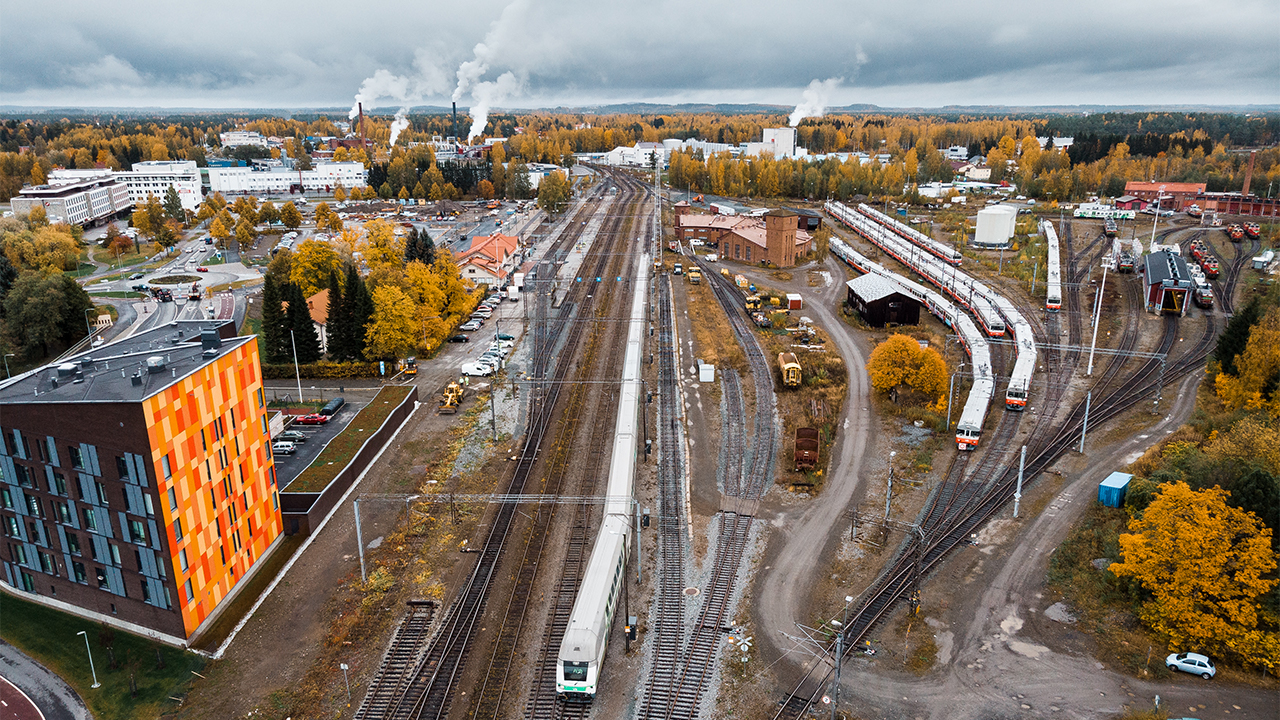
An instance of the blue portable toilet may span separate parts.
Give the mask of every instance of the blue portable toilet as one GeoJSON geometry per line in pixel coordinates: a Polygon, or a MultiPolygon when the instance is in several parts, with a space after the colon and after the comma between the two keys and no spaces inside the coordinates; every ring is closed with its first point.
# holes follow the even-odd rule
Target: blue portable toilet
{"type": "Polygon", "coordinates": [[[1116,508],[1122,507],[1129,482],[1133,478],[1132,474],[1113,472],[1100,483],[1098,491],[1098,501],[1105,506],[1116,508]]]}

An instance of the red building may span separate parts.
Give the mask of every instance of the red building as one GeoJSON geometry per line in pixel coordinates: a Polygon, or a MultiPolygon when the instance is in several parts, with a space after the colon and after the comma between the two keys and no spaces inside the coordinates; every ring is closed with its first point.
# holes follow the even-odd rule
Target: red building
{"type": "Polygon", "coordinates": [[[1206,183],[1146,182],[1131,181],[1126,183],[1125,194],[1145,201],[1149,204],[1157,202],[1157,198],[1163,198],[1160,203],[1162,209],[1171,209],[1177,211],[1182,211],[1195,202],[1196,195],[1206,192],[1206,183]]]}
{"type": "Polygon", "coordinates": [[[1132,195],[1125,195],[1115,199],[1115,208],[1125,210],[1141,210],[1145,208],[1148,203],[1140,198],[1132,195]]]}
{"type": "Polygon", "coordinates": [[[1226,215],[1239,215],[1261,217],[1280,217],[1280,199],[1274,198],[1260,198],[1252,195],[1246,196],[1236,193],[1200,193],[1193,200],[1205,211],[1226,215]]]}

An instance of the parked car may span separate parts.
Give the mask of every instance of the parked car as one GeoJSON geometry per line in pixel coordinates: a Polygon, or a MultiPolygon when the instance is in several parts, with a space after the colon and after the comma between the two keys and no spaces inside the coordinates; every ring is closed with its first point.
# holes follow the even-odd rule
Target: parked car
{"type": "Polygon", "coordinates": [[[464,343],[469,342],[469,336],[459,334],[448,337],[446,341],[450,343],[464,343]]]}
{"type": "Polygon", "coordinates": [[[303,415],[295,419],[295,424],[306,425],[320,425],[325,424],[330,420],[329,416],[316,413],[303,415]]]}
{"type": "Polygon", "coordinates": [[[478,317],[483,319],[487,319],[491,317],[493,313],[493,311],[487,307],[481,306],[474,311],[471,315],[472,319],[478,317]]]}
{"type": "Polygon", "coordinates": [[[514,337],[512,335],[504,333],[497,333],[497,339],[501,341],[513,341],[514,337]]]}
{"type": "Polygon", "coordinates": [[[479,362],[471,362],[463,364],[461,371],[464,375],[473,376],[487,376],[492,374],[494,370],[493,366],[479,362]]]}
{"type": "Polygon", "coordinates": [[[296,452],[296,446],[292,441],[277,440],[272,445],[272,450],[273,454],[291,455],[296,452]]]}
{"type": "Polygon", "coordinates": [[[307,435],[301,431],[293,430],[286,430],[279,433],[276,437],[277,440],[282,440],[297,443],[302,443],[307,441],[307,435]]]}
{"type": "Polygon", "coordinates": [[[1185,652],[1176,654],[1170,654],[1166,659],[1166,664],[1169,670],[1185,672],[1199,675],[1205,679],[1210,679],[1217,673],[1213,663],[1208,657],[1195,653],[1185,652]]]}
{"type": "Polygon", "coordinates": [[[466,332],[479,330],[481,326],[480,320],[471,320],[459,326],[459,330],[466,332]]]}

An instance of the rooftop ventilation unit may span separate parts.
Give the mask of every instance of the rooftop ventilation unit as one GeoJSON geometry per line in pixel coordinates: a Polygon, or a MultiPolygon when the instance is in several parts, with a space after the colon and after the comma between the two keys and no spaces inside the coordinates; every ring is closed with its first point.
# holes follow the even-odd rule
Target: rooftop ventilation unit
{"type": "Polygon", "coordinates": [[[138,373],[131,376],[131,385],[136,387],[137,386],[141,386],[143,383],[142,377],[140,373],[138,373]]]}
{"type": "Polygon", "coordinates": [[[166,367],[166,362],[164,357],[159,355],[147,357],[146,364],[147,370],[149,374],[161,373],[166,367]]]}
{"type": "Polygon", "coordinates": [[[208,357],[207,351],[220,349],[222,345],[222,340],[217,329],[213,328],[206,328],[201,330],[201,338],[202,348],[205,352],[208,357]]]}
{"type": "Polygon", "coordinates": [[[89,370],[94,369],[95,365],[95,360],[91,357],[85,357],[81,359],[80,364],[82,370],[89,370]]]}
{"type": "Polygon", "coordinates": [[[56,369],[58,378],[64,378],[72,376],[77,371],[77,366],[73,363],[68,362],[58,365],[56,369]]]}

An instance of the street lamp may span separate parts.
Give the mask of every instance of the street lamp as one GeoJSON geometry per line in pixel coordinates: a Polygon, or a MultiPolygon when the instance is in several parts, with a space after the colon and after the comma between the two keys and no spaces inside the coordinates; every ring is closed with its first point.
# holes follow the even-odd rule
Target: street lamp
{"type": "Polygon", "coordinates": [[[96,674],[92,660],[92,656],[86,631],[81,631],[76,634],[84,637],[93,679],[93,683],[91,687],[95,689],[100,687],[100,683],[97,681],[96,674]]]}
{"type": "Polygon", "coordinates": [[[96,310],[93,306],[84,310],[85,314],[86,326],[88,336],[91,337],[93,333],[93,331],[89,321],[89,313],[96,310]]]}
{"type": "Polygon", "coordinates": [[[3,355],[4,361],[4,365],[6,374],[6,378],[11,378],[11,375],[7,361],[7,357],[13,357],[16,355],[13,353],[7,353],[3,355]]]}

